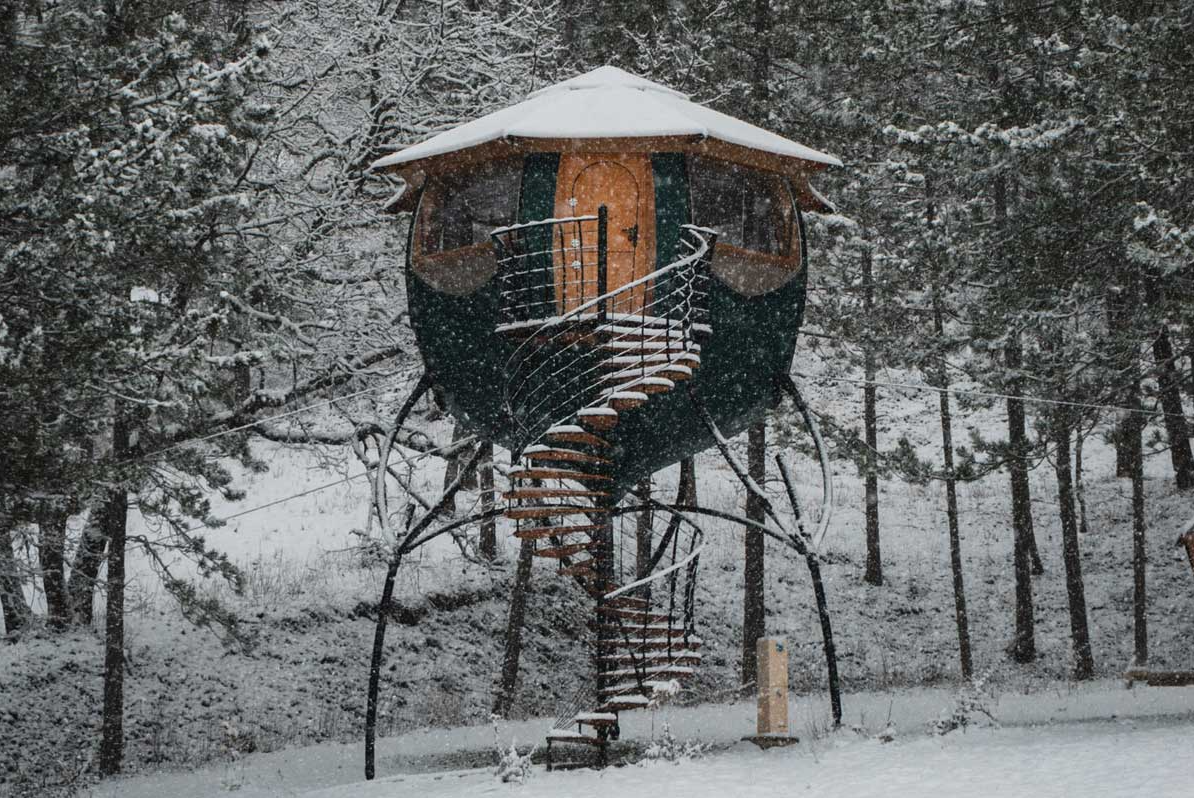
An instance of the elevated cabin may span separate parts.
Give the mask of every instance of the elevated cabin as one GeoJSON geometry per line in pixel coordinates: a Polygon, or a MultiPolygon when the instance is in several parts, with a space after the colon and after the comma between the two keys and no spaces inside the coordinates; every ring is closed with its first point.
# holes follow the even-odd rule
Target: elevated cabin
{"type": "MultiPolygon", "coordinates": [[[[800,211],[827,208],[808,180],[837,159],[693,102],[668,88],[608,65],[533,93],[526,100],[378,160],[372,168],[400,173],[408,187],[392,208],[413,213],[407,257],[408,302],[419,347],[441,397],[463,422],[506,446],[522,450],[546,427],[569,419],[531,417],[515,399],[529,375],[566,372],[547,363],[521,374],[517,367],[531,347],[613,344],[590,335],[563,339],[560,325],[600,307],[602,320],[625,326],[632,319],[666,335],[700,315],[699,343],[688,348],[700,369],[672,368],[653,380],[638,379],[627,393],[659,393],[648,403],[626,400],[617,427],[605,424],[625,483],[710,445],[685,390],[647,390],[684,378],[727,431],[741,430],[777,401],[771,379],[789,368],[803,311],[807,254],[800,211]],[[711,241],[715,247],[685,272],[669,267],[711,241]],[[706,268],[708,278],[694,292],[694,268],[706,268]],[[676,317],[678,296],[697,306],[676,317]]],[[[584,396],[591,421],[604,411],[584,396]]]]}

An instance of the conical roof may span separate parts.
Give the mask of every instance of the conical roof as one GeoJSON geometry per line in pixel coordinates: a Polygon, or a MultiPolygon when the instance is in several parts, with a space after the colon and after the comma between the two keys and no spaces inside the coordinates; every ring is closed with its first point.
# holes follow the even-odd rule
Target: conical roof
{"type": "Polygon", "coordinates": [[[612,66],[604,66],[532,93],[522,102],[464,124],[376,161],[371,169],[392,167],[402,171],[447,156],[487,145],[523,149],[545,149],[548,142],[606,139],[648,140],[655,151],[663,151],[678,142],[719,144],[734,151],[752,153],[772,168],[812,170],[842,163],[836,158],[691,101],[686,95],[612,66]]]}

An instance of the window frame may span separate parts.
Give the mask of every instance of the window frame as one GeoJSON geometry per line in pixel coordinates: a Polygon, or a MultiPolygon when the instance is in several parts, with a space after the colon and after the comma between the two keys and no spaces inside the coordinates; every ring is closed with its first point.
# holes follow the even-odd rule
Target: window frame
{"type": "Polygon", "coordinates": [[[455,261],[472,262],[490,252],[492,244],[487,240],[449,249],[441,249],[429,252],[425,247],[428,231],[423,219],[429,194],[445,182],[461,179],[469,173],[482,169],[507,166],[513,171],[513,193],[511,215],[507,224],[517,223],[520,202],[523,166],[523,159],[516,155],[478,163],[462,164],[427,177],[421,190],[419,200],[412,216],[412,237],[411,260],[414,267],[428,266],[432,267],[445,266],[455,261]]]}
{"type": "Polygon", "coordinates": [[[703,161],[748,171],[760,176],[777,185],[782,194],[778,199],[787,233],[787,253],[775,254],[731,244],[719,238],[716,244],[715,254],[728,259],[745,261],[753,265],[765,266],[799,272],[803,267],[801,227],[790,178],[780,173],[762,169],[746,163],[721,157],[697,154],[688,159],[687,167],[690,216],[695,224],[706,224],[693,216],[695,183],[693,177],[703,161]]]}

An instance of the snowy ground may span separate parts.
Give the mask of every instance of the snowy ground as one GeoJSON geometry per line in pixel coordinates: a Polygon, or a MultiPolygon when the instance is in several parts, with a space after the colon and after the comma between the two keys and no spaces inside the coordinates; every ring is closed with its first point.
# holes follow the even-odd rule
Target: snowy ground
{"type": "MultiPolygon", "coordinates": [[[[627,715],[627,735],[659,739],[665,723],[679,742],[699,741],[708,749],[700,756],[674,761],[632,753],[627,767],[549,773],[537,765],[523,785],[502,784],[483,762],[495,748],[495,732],[487,726],[416,732],[383,740],[379,748],[379,780],[362,784],[360,745],[328,744],[244,757],[235,762],[189,772],[127,778],[79,793],[88,798],[213,798],[234,794],[240,798],[387,798],[404,794],[432,798],[482,795],[599,797],[767,795],[800,793],[855,798],[906,796],[1107,796],[1189,796],[1187,740],[1194,731],[1194,689],[1124,688],[1119,682],[1104,682],[1080,687],[987,696],[984,706],[999,723],[974,713],[975,726],[942,736],[931,733],[932,722],[951,713],[956,699],[947,689],[925,689],[851,695],[847,705],[847,729],[828,735],[826,711],[821,697],[804,697],[793,704],[794,729],[803,739],[797,746],[761,752],[738,738],[752,729],[754,711],[750,703],[663,709],[653,714],[627,715]]],[[[498,745],[539,738],[548,719],[501,724],[496,737],[498,745]]]]}

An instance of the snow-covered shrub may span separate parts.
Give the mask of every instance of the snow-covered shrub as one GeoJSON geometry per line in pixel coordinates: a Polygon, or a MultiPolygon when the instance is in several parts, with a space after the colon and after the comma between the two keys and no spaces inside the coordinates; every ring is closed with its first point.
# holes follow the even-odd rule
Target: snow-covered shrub
{"type": "Polygon", "coordinates": [[[518,753],[516,739],[512,740],[508,749],[501,744],[498,723],[500,716],[491,713],[490,717],[494,734],[494,748],[497,760],[497,764],[495,768],[495,775],[502,783],[524,783],[530,776],[532,772],[532,756],[534,752],[533,748],[524,755],[518,753]]]}
{"type": "Polygon", "coordinates": [[[647,762],[664,761],[674,763],[699,758],[705,753],[705,745],[692,741],[681,742],[673,735],[669,724],[664,723],[659,739],[653,741],[644,752],[641,762],[647,762]]]}
{"type": "Polygon", "coordinates": [[[988,676],[984,674],[965,683],[955,694],[953,706],[942,713],[942,716],[931,725],[931,730],[934,734],[943,735],[958,729],[964,730],[969,726],[985,717],[990,725],[999,725],[988,705],[995,698],[986,686],[988,676]]]}
{"type": "Polygon", "coordinates": [[[516,741],[512,741],[510,747],[504,751],[499,751],[499,760],[495,770],[495,775],[502,783],[524,783],[530,776],[532,772],[532,756],[534,749],[528,751],[525,755],[519,754],[516,745],[516,741]]]}

